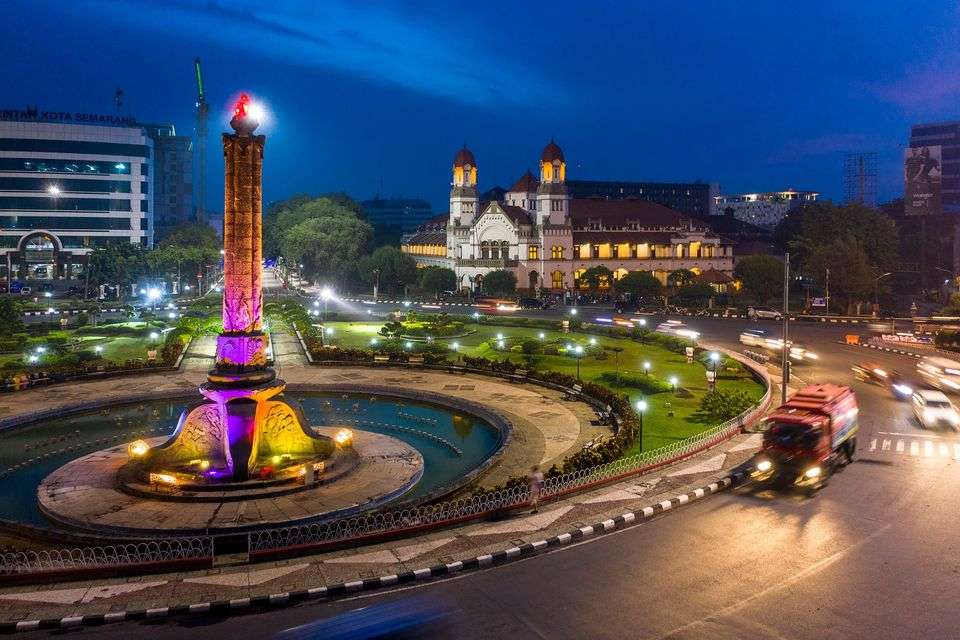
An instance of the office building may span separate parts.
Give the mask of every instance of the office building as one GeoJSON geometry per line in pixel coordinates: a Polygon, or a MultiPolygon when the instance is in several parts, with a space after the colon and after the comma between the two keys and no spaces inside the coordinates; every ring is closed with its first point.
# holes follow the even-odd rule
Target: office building
{"type": "Polygon", "coordinates": [[[625,181],[569,180],[567,186],[571,197],[581,199],[591,198],[609,200],[637,200],[657,203],[684,214],[696,217],[704,217],[715,214],[714,199],[719,193],[719,185],[715,183],[694,182],[690,183],[633,182],[625,181]]]}
{"type": "Polygon", "coordinates": [[[720,195],[715,197],[715,205],[717,213],[731,215],[738,220],[760,227],[771,228],[777,226],[788,212],[794,209],[816,201],[820,194],[813,191],[799,191],[792,189],[775,192],[751,193],[720,195]]]}
{"type": "Polygon", "coordinates": [[[369,200],[362,201],[361,205],[368,221],[380,231],[384,232],[388,230],[402,234],[413,232],[421,224],[433,216],[431,205],[423,199],[411,198],[376,198],[369,200]]]}
{"type": "Polygon", "coordinates": [[[142,125],[154,144],[154,163],[155,169],[153,201],[154,207],[153,217],[155,238],[159,240],[175,226],[195,220],[193,201],[193,139],[189,136],[178,136],[173,125],[142,125]]]}

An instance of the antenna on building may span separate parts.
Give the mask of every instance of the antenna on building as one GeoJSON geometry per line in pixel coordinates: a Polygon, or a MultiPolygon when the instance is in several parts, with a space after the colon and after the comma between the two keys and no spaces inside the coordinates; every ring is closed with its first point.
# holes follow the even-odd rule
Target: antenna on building
{"type": "Polygon", "coordinates": [[[859,204],[870,207],[877,207],[877,154],[873,152],[861,152],[859,153],[848,153],[845,158],[843,179],[844,199],[845,204],[859,204]]]}

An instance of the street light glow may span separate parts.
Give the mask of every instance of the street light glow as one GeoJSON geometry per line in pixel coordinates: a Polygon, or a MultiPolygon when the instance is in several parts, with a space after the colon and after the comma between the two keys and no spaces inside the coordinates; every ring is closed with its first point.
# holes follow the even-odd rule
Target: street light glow
{"type": "Polygon", "coordinates": [[[455,351],[459,349],[459,345],[460,346],[458,342],[455,341],[450,344],[451,349],[455,351]]]}
{"type": "Polygon", "coordinates": [[[643,414],[647,410],[648,406],[647,402],[644,400],[638,400],[635,405],[638,412],[643,414]]]}
{"type": "Polygon", "coordinates": [[[577,310],[576,308],[572,308],[569,312],[571,316],[573,316],[577,315],[577,310]]]}
{"type": "Polygon", "coordinates": [[[714,362],[715,363],[719,360],[720,356],[719,353],[715,352],[711,352],[709,355],[710,360],[714,362]]]}
{"type": "Polygon", "coordinates": [[[649,373],[649,372],[651,368],[651,363],[648,361],[644,361],[642,365],[645,372],[649,373]]]}
{"type": "Polygon", "coordinates": [[[320,294],[322,299],[325,301],[330,300],[333,296],[332,290],[328,287],[323,287],[320,294]]]}

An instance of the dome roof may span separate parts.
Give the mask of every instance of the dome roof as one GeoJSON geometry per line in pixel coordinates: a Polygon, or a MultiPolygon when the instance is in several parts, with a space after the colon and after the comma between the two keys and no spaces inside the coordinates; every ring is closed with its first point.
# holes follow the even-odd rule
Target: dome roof
{"type": "Polygon", "coordinates": [[[458,151],[454,159],[454,166],[463,166],[468,164],[475,167],[476,163],[473,153],[464,144],[464,147],[458,151]]]}
{"type": "Polygon", "coordinates": [[[542,162],[553,162],[554,160],[558,160],[565,163],[565,161],[563,153],[560,147],[551,139],[551,140],[545,147],[540,158],[542,162]]]}

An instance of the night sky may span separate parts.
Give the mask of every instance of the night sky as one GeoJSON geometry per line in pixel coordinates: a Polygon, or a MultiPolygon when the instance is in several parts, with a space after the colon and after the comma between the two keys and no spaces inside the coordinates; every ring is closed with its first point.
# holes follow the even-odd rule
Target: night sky
{"type": "Polygon", "coordinates": [[[181,133],[192,133],[195,90],[191,61],[202,57],[211,107],[209,206],[221,210],[222,164],[218,133],[226,127],[231,99],[243,89],[263,100],[270,112],[264,194],[268,202],[300,192],[343,190],[360,199],[375,196],[424,196],[445,212],[452,157],[465,141],[478,157],[480,189],[509,184],[537,162],[541,148],[553,135],[565,151],[569,178],[720,182],[723,193],[790,188],[818,190],[840,200],[843,153],[850,151],[878,152],[880,200],[901,196],[901,153],[913,122],[960,119],[960,11],[953,2],[889,3],[873,0],[830,2],[453,2],[370,3],[358,1],[4,0],[0,39],[4,81],[0,109],[36,105],[45,110],[115,113],[114,90],[125,90],[124,111],[141,121],[172,122],[181,133]]]}

